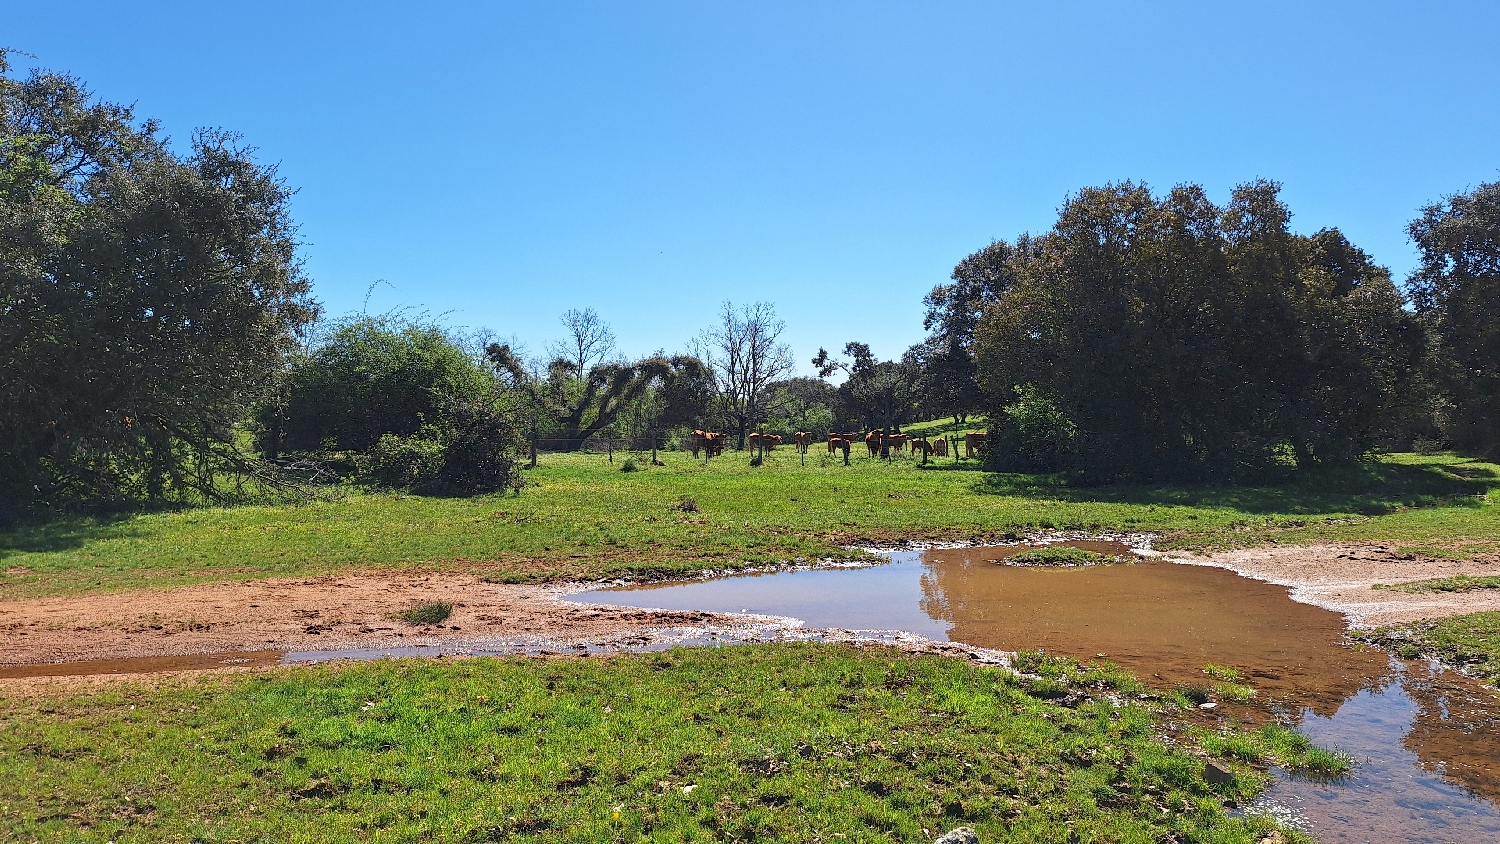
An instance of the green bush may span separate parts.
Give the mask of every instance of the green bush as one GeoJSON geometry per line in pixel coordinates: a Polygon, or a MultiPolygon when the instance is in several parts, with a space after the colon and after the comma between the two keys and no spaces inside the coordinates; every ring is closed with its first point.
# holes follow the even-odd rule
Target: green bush
{"type": "Polygon", "coordinates": [[[453,604],[444,602],[430,602],[413,607],[399,614],[401,619],[413,625],[436,624],[448,619],[452,613],[453,604]]]}

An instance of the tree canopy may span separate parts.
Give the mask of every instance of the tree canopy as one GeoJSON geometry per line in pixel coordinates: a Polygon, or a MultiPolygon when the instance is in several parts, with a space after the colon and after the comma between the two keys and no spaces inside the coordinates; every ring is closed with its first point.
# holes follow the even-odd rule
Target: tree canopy
{"type": "Polygon", "coordinates": [[[1198,186],[1177,187],[1159,199],[1144,186],[1128,183],[1081,191],[1067,201],[1051,231],[1003,251],[1007,268],[976,330],[975,349],[996,426],[990,452],[996,466],[1014,468],[1079,468],[1103,478],[1244,476],[1289,457],[1304,466],[1344,461],[1368,449],[1411,399],[1407,389],[1423,350],[1422,331],[1384,270],[1331,228],[1306,237],[1292,233],[1276,184],[1262,181],[1239,186],[1226,206],[1215,206],[1198,186]]]}
{"type": "Polygon", "coordinates": [[[215,474],[227,468],[253,472],[253,465],[234,445],[233,425],[267,392],[300,329],[318,313],[296,257],[295,227],[286,208],[291,192],[270,166],[258,164],[236,135],[212,129],[196,132],[185,155],[174,154],[154,121],[137,121],[131,107],[99,102],[73,77],[43,72],[14,80],[0,51],[0,498],[18,507],[36,503],[87,505],[128,499],[223,495],[215,474]]]}
{"type": "Polygon", "coordinates": [[[1500,182],[1492,182],[1427,207],[1408,230],[1422,253],[1421,263],[1408,282],[1417,309],[1426,319],[1434,334],[1433,370],[1447,400],[1441,419],[1444,432],[1456,447],[1500,459],[1500,182]]]}

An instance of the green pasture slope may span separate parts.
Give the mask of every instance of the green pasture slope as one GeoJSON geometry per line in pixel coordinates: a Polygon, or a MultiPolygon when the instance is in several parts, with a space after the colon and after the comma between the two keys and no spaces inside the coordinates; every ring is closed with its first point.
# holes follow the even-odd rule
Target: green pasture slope
{"type": "Polygon", "coordinates": [[[1263,786],[1267,761],[1326,773],[1347,766],[1347,759],[1313,747],[1292,731],[1273,726],[1250,732],[1180,727],[1171,742],[1162,731],[1196,709],[1179,694],[1154,695],[1117,671],[1022,654],[1029,678],[947,657],[915,656],[888,649],[809,645],[759,645],[606,658],[415,660],[280,669],[257,673],[115,686],[88,695],[8,699],[0,710],[0,837],[16,841],[179,842],[802,841],[923,842],[957,825],[974,826],[984,842],[1185,841],[1254,844],[1275,829],[1268,817],[1231,817],[1226,805],[1245,802],[1263,786]],[[1204,753],[1233,776],[1207,782],[1204,753]]]}
{"type": "Polygon", "coordinates": [[[1048,477],[982,472],[974,462],[940,458],[925,467],[907,455],[887,463],[857,455],[849,467],[815,448],[805,461],[785,446],[752,469],[747,454],[731,452],[706,464],[682,453],[662,452],[666,466],[621,473],[624,454],[544,455],[521,494],[455,498],[359,493],[303,505],[204,508],[116,519],[64,519],[0,534],[0,599],[383,567],[474,571],[507,582],[617,576],[640,578],[847,555],[841,546],[911,539],[991,539],[1039,528],[1160,532],[1163,547],[1207,550],[1266,542],[1381,541],[1418,553],[1464,557],[1500,551],[1500,509],[1489,494],[1500,481],[1500,466],[1451,455],[1384,457],[1341,477],[1256,487],[1162,485],[1079,487],[1048,477]]]}

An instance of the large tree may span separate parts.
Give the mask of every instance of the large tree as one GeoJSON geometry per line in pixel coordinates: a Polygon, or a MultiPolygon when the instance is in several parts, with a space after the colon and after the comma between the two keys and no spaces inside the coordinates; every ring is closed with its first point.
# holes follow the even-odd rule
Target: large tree
{"type": "Polygon", "coordinates": [[[97,101],[77,79],[43,71],[16,80],[0,51],[0,496],[17,506],[35,502],[90,504],[107,500],[222,495],[221,470],[255,471],[235,446],[234,424],[268,389],[300,328],[317,314],[296,256],[295,228],[287,210],[291,191],[232,134],[215,130],[195,133],[184,156],[173,153],[154,121],[137,121],[131,108],[97,101]]]}
{"type": "Polygon", "coordinates": [[[746,436],[758,424],[767,420],[775,410],[776,395],[770,387],[792,370],[793,362],[789,346],[779,339],[786,324],[776,316],[774,306],[761,302],[736,308],[727,300],[723,305],[718,323],[701,334],[697,342],[698,355],[708,365],[717,386],[719,409],[736,435],[739,448],[744,449],[746,436]]]}
{"type": "Polygon", "coordinates": [[[1079,467],[1101,477],[1178,477],[1237,476],[1264,468],[1289,453],[1302,467],[1346,460],[1368,449],[1401,412],[1422,346],[1421,332],[1386,273],[1333,229],[1309,237],[1293,234],[1275,183],[1258,182],[1238,187],[1226,207],[1215,206],[1197,186],[1178,187],[1159,199],[1144,186],[1127,183],[1082,191],[1067,201],[1051,231],[1010,256],[1013,281],[986,311],[975,338],[982,378],[993,406],[991,457],[997,466],[1049,454],[1058,468],[1079,467]]]}
{"type": "Polygon", "coordinates": [[[961,260],[951,273],[951,283],[937,286],[925,297],[924,329],[930,332],[926,340],[911,350],[920,371],[917,389],[922,405],[931,412],[952,415],[959,424],[970,414],[982,410],[984,402],[973,352],[974,333],[985,308],[1013,283],[1016,251],[1028,249],[1029,241],[1024,238],[1017,247],[998,240],[961,260]]]}
{"type": "Polygon", "coordinates": [[[1426,318],[1434,334],[1434,370],[1446,400],[1442,429],[1455,447],[1500,459],[1500,182],[1492,182],[1428,207],[1408,229],[1422,253],[1421,264],[1408,281],[1418,311],[1426,318]]]}

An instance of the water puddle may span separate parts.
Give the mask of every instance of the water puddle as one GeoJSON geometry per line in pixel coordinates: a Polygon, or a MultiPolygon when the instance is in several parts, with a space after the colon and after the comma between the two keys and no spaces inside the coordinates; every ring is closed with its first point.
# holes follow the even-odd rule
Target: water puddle
{"type": "MultiPolygon", "coordinates": [[[[796,618],[813,628],[905,631],[937,640],[1003,650],[1040,649],[1087,659],[1102,655],[1157,685],[1206,682],[1202,668],[1210,662],[1235,668],[1258,692],[1260,705],[1292,716],[1315,742],[1344,748],[1361,760],[1355,774],[1339,784],[1321,784],[1282,775],[1261,806],[1305,826],[1324,842],[1385,841],[1467,842],[1500,839],[1500,704],[1482,685],[1453,672],[1393,660],[1383,651],[1345,645],[1343,617],[1334,612],[1291,601],[1285,589],[1218,569],[1143,560],[1135,564],[1058,569],[998,565],[997,560],[1023,549],[990,547],[891,553],[891,564],[862,569],[803,570],[594,591],[570,599],[588,603],[683,611],[741,612],[796,618]]],[[[1116,543],[1071,543],[1114,555],[1130,551],[1116,543]]],[[[1245,719],[1265,717],[1265,708],[1234,710],[1245,719]]]]}
{"type": "Polygon", "coordinates": [[[177,655],[95,660],[63,663],[10,665],[0,666],[0,679],[140,674],[158,672],[203,670],[239,667],[262,667],[276,665],[283,657],[282,651],[251,651],[247,652],[226,652],[198,655],[177,655]]]}

